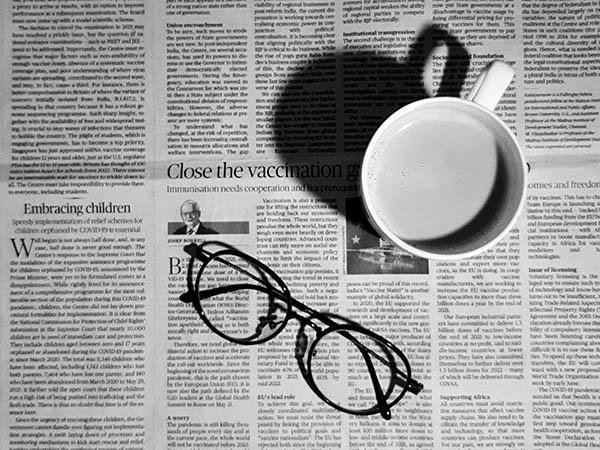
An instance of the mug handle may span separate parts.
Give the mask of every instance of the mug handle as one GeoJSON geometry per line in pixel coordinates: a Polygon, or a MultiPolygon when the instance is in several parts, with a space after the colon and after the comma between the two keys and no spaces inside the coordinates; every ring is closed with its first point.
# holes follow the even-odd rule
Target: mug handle
{"type": "Polygon", "coordinates": [[[503,61],[495,60],[488,64],[483,70],[475,82],[466,100],[472,101],[490,110],[494,110],[497,104],[513,79],[515,72],[511,65],[503,61]]]}

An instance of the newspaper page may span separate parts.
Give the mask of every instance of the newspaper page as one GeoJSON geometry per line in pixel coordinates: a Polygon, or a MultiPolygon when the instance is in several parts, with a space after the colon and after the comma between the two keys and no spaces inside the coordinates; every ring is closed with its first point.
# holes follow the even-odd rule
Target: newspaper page
{"type": "MultiPolygon", "coordinates": [[[[1,280],[6,292],[0,308],[0,448],[9,450],[50,449],[318,448],[437,449],[583,449],[600,447],[600,128],[600,5],[597,0],[561,2],[518,1],[220,0],[88,0],[14,0],[2,2],[1,138],[1,280]],[[482,256],[454,262],[427,261],[392,248],[372,231],[363,214],[358,186],[362,153],[377,126],[395,110],[418,99],[434,96],[465,96],[482,67],[495,58],[514,64],[517,76],[496,110],[522,143],[529,166],[527,205],[512,232],[482,256]],[[323,400],[306,380],[307,347],[316,340],[309,316],[297,314],[273,340],[253,346],[227,341],[209,327],[183,295],[208,257],[198,254],[190,274],[190,244],[203,245],[210,240],[234,247],[269,266],[297,302],[341,325],[357,323],[388,340],[402,352],[421,391],[407,394],[390,409],[391,418],[343,413],[323,400]]],[[[335,383],[356,399],[375,398],[372,385],[361,391],[358,373],[367,369],[331,351],[311,353],[316,379],[335,383]]]]}

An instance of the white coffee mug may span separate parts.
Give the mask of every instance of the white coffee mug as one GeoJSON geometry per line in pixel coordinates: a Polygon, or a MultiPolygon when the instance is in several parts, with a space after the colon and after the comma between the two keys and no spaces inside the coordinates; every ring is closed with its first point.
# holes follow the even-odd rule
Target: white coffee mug
{"type": "Polygon", "coordinates": [[[492,112],[514,76],[514,69],[504,62],[494,61],[483,70],[466,100],[448,97],[430,98],[414,102],[398,110],[383,122],[371,139],[363,159],[361,171],[361,194],[368,218],[378,233],[389,242],[415,255],[430,259],[450,260],[474,256],[492,247],[512,228],[523,207],[526,194],[526,163],[518,141],[506,124],[492,112]]]}

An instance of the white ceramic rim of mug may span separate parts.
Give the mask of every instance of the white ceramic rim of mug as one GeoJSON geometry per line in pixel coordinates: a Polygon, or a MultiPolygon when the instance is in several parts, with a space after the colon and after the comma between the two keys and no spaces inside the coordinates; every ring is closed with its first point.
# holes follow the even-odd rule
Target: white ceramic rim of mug
{"type": "Polygon", "coordinates": [[[414,255],[428,259],[443,260],[454,260],[472,257],[489,249],[502,239],[513,227],[521,213],[526,199],[527,171],[527,166],[522,149],[514,134],[502,120],[492,111],[472,101],[451,97],[439,97],[419,100],[409,104],[396,111],[383,122],[372,137],[369,143],[362,162],[361,173],[360,191],[365,211],[371,224],[384,239],[414,255]],[[375,150],[375,145],[385,131],[402,116],[409,114],[414,110],[430,103],[442,105],[453,104],[458,104],[472,108],[492,119],[501,127],[512,142],[514,147],[517,151],[523,172],[523,184],[521,188],[521,194],[518,205],[513,216],[504,228],[493,238],[484,244],[470,251],[448,254],[425,251],[411,245],[394,234],[376,214],[370,192],[367,188],[368,172],[368,161],[375,150]]]}

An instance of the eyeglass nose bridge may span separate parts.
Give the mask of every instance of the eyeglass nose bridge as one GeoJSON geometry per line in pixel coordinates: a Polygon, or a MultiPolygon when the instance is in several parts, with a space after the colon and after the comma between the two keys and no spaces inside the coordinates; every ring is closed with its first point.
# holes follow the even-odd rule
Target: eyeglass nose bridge
{"type": "Polygon", "coordinates": [[[315,323],[315,322],[310,316],[309,318],[301,317],[294,311],[292,311],[291,317],[294,318],[300,322],[300,327],[298,330],[296,340],[296,357],[303,357],[308,349],[310,344],[316,340],[321,335],[323,331],[321,327],[315,323]],[[317,337],[313,339],[309,340],[308,336],[305,331],[306,326],[310,327],[315,333],[317,337]]]}

